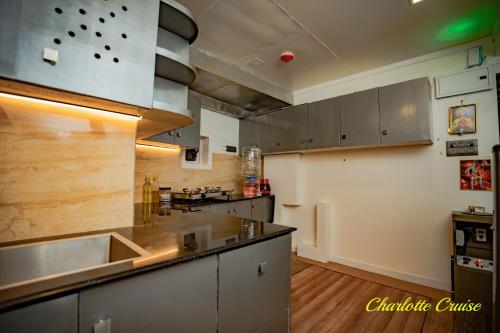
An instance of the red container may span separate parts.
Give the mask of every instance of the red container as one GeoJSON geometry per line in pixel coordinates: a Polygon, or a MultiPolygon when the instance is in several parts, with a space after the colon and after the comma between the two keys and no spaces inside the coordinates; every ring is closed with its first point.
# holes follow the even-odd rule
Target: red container
{"type": "Polygon", "coordinates": [[[262,178],[260,182],[260,190],[261,194],[265,196],[266,195],[270,195],[271,193],[271,188],[269,183],[269,179],[265,178],[262,178]]]}

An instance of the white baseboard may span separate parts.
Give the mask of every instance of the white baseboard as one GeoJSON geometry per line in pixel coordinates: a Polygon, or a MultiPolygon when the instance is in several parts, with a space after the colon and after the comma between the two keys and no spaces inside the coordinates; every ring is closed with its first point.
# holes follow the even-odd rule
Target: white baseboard
{"type": "Polygon", "coordinates": [[[326,253],[311,245],[306,244],[302,243],[299,243],[297,247],[297,254],[298,256],[321,262],[326,263],[330,260],[330,256],[326,253]]]}
{"type": "Polygon", "coordinates": [[[354,260],[336,256],[330,256],[330,261],[348,266],[383,275],[406,281],[442,290],[449,291],[449,285],[447,281],[436,280],[428,277],[413,274],[401,271],[390,269],[386,267],[371,264],[364,262],[354,260]]]}

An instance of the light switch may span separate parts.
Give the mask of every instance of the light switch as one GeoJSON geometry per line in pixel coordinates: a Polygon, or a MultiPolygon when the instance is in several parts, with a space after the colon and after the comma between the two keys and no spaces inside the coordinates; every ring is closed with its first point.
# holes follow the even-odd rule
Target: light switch
{"type": "Polygon", "coordinates": [[[43,59],[48,62],[54,65],[55,64],[57,63],[58,59],[58,51],[50,48],[44,48],[43,53],[43,59]]]}

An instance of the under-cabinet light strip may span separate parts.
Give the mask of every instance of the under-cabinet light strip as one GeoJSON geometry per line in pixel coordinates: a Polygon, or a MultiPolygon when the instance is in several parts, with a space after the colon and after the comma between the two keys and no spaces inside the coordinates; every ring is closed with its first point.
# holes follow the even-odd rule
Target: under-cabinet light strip
{"type": "Polygon", "coordinates": [[[144,144],[140,144],[136,143],[136,147],[142,147],[154,149],[165,150],[177,151],[179,150],[178,148],[170,147],[165,147],[150,145],[144,144]]]}
{"type": "Polygon", "coordinates": [[[88,112],[98,115],[111,117],[122,120],[134,121],[138,121],[143,117],[137,116],[124,114],[111,111],[80,106],[75,105],[35,98],[5,93],[0,92],[0,97],[18,100],[31,102],[41,104],[58,107],[69,108],[76,110],[88,112]]]}

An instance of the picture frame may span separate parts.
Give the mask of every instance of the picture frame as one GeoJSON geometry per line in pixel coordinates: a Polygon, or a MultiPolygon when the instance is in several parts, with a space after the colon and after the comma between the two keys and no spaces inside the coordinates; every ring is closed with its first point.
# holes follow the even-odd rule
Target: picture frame
{"type": "Polygon", "coordinates": [[[476,124],[477,124],[476,109],[476,104],[470,104],[466,105],[454,106],[449,108],[449,124],[448,133],[452,135],[456,135],[469,134],[476,133],[477,129],[476,124]]]}
{"type": "Polygon", "coordinates": [[[492,176],[491,159],[486,157],[485,158],[469,159],[461,159],[459,164],[460,166],[460,190],[479,191],[492,191],[492,176]]]}

